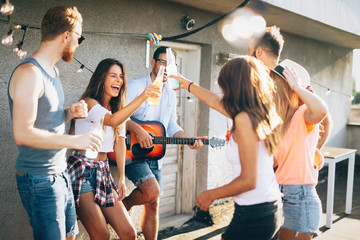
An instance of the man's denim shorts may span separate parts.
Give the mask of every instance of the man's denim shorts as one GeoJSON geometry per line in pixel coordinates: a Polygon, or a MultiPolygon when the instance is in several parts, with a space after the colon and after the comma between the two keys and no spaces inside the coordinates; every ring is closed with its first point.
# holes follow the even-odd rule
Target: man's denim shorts
{"type": "Polygon", "coordinates": [[[33,239],[48,239],[61,240],[78,234],[78,229],[75,205],[72,187],[67,170],[61,174],[41,175],[31,175],[25,174],[21,176],[17,172],[16,177],[18,189],[22,203],[27,212],[30,223],[33,229],[33,239]]]}
{"type": "Polygon", "coordinates": [[[321,202],[317,193],[315,186],[311,185],[280,185],[280,189],[283,194],[283,201],[284,223],[283,228],[287,229],[301,233],[318,233],[320,221],[321,216],[322,212],[321,202]]]}
{"type": "Polygon", "coordinates": [[[129,180],[131,180],[136,187],[140,186],[142,183],[152,178],[156,178],[156,179],[162,191],[162,173],[161,169],[159,169],[158,165],[158,161],[154,160],[137,160],[125,165],[125,173],[129,180]]]}

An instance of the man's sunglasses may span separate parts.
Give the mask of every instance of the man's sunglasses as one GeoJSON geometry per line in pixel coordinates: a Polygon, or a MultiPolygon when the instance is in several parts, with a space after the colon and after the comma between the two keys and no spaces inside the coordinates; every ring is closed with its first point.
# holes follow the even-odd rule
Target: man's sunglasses
{"type": "Polygon", "coordinates": [[[155,61],[159,61],[161,65],[167,66],[165,65],[167,65],[167,61],[162,59],[158,59],[155,61]]]}
{"type": "Polygon", "coordinates": [[[78,39],[78,44],[80,45],[85,39],[85,37],[78,33],[74,31],[74,33],[75,33],[81,37],[78,39]]]}

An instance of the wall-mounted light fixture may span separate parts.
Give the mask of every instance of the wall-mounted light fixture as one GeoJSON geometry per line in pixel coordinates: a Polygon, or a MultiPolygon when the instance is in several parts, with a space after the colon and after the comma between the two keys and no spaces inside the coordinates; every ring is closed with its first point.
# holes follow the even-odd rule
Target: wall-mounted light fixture
{"type": "Polygon", "coordinates": [[[235,57],[239,56],[238,54],[228,53],[218,53],[216,56],[216,65],[223,65],[228,61],[235,57]]]}
{"type": "Polygon", "coordinates": [[[195,24],[195,20],[190,18],[189,16],[184,16],[181,20],[181,22],[186,30],[191,30],[195,24]]]}

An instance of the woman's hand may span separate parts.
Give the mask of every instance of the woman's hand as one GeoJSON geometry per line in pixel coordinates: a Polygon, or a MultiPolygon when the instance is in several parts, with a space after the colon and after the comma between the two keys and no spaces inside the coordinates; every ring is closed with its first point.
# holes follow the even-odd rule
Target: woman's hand
{"type": "Polygon", "coordinates": [[[126,196],[126,189],[125,180],[123,180],[119,179],[118,182],[119,195],[117,200],[120,201],[122,201],[126,196]]]}
{"type": "Polygon", "coordinates": [[[176,79],[179,83],[179,88],[173,90],[183,89],[186,89],[187,90],[190,83],[191,83],[193,82],[187,79],[183,76],[180,74],[179,73],[176,77],[176,75],[172,75],[168,76],[168,78],[172,78],[176,79]]]}
{"type": "Polygon", "coordinates": [[[301,87],[301,80],[298,76],[295,70],[291,68],[285,67],[283,73],[291,88],[293,91],[295,88],[296,87],[301,87]]]}
{"type": "Polygon", "coordinates": [[[211,195],[211,190],[207,190],[199,194],[195,201],[197,205],[201,210],[206,211],[207,211],[209,207],[213,202],[214,200],[211,195]]]}
{"type": "Polygon", "coordinates": [[[151,85],[147,85],[147,86],[143,92],[142,94],[145,99],[149,98],[150,97],[158,98],[160,96],[161,92],[161,88],[159,86],[151,85]]]}

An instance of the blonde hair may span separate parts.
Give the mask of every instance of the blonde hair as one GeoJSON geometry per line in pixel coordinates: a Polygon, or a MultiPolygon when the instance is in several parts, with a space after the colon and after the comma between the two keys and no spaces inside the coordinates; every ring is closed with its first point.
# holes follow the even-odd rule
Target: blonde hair
{"type": "Polygon", "coordinates": [[[273,70],[270,73],[270,75],[273,80],[275,87],[274,98],[276,106],[277,111],[283,121],[283,123],[280,128],[280,132],[281,136],[284,134],[288,126],[293,115],[298,108],[300,103],[300,100],[298,96],[291,88],[286,79],[285,79],[273,70]]]}
{"type": "Polygon", "coordinates": [[[247,56],[241,56],[228,61],[221,70],[219,75],[218,82],[224,94],[222,101],[223,106],[234,121],[237,114],[241,112],[246,112],[249,116],[252,122],[252,125],[259,139],[264,142],[268,152],[271,156],[275,151],[280,138],[278,131],[278,126],[283,122],[277,113],[273,97],[274,97],[274,85],[272,79],[270,78],[268,69],[258,60],[253,57],[247,56]]]}

